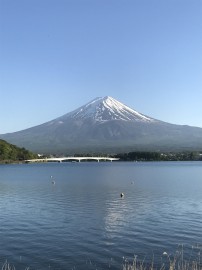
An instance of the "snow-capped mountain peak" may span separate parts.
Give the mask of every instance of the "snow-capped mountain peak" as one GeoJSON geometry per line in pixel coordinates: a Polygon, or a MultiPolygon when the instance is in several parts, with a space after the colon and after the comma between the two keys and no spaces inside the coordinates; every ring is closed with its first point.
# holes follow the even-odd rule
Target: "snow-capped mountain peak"
{"type": "Polygon", "coordinates": [[[99,97],[93,100],[85,105],[67,115],[75,119],[81,119],[90,118],[96,121],[101,121],[99,122],[106,121],[115,120],[134,121],[138,121],[151,122],[155,121],[155,120],[140,113],[130,108],[122,103],[111,97],[108,96],[104,97],[99,97]]]}

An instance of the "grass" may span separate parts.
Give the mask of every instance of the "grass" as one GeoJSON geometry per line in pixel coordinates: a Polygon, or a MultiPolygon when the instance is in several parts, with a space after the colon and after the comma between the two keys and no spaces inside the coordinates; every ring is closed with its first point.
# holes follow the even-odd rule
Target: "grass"
{"type": "MultiPolygon", "coordinates": [[[[123,258],[123,261],[122,270],[202,270],[202,260],[201,254],[202,250],[202,246],[196,245],[198,246],[192,246],[189,252],[185,254],[184,247],[183,245],[179,245],[178,248],[174,254],[169,254],[168,252],[164,251],[161,255],[161,260],[157,262],[155,262],[154,255],[151,262],[149,264],[146,260],[146,256],[143,260],[139,260],[137,255],[134,255],[134,258],[131,260],[126,259],[128,258],[123,258]]],[[[2,270],[16,270],[15,266],[14,266],[10,264],[6,261],[3,265],[1,269],[2,270]]],[[[29,270],[30,268],[28,267],[23,270],[29,270]]]]}
{"type": "Polygon", "coordinates": [[[154,256],[150,264],[145,262],[145,258],[142,260],[138,260],[138,256],[135,255],[132,261],[130,261],[125,258],[124,259],[123,266],[122,270],[202,270],[202,266],[201,255],[202,248],[198,245],[194,247],[195,246],[192,246],[190,254],[185,256],[184,247],[183,245],[180,245],[175,253],[176,254],[170,254],[165,251],[162,254],[161,259],[161,263],[155,263],[154,256]]]}
{"type": "MultiPolygon", "coordinates": [[[[16,270],[15,266],[14,266],[10,264],[6,261],[3,265],[1,270],[16,270]]],[[[29,267],[26,267],[25,270],[29,270],[29,267]]]]}

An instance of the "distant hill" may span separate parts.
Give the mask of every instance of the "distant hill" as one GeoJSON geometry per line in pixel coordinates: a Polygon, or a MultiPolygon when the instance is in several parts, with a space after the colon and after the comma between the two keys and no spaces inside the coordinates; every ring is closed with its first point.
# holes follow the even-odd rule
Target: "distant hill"
{"type": "Polygon", "coordinates": [[[0,138],[4,139],[11,143],[24,147],[35,152],[45,154],[65,154],[63,155],[78,153],[115,153],[137,151],[187,151],[202,150],[202,128],[180,125],[176,125],[164,122],[147,116],[132,109],[109,96],[102,98],[97,98],[83,106],[58,118],[43,124],[22,131],[0,135],[0,138]]]}
{"type": "Polygon", "coordinates": [[[5,161],[19,161],[34,158],[38,157],[37,156],[37,155],[32,153],[24,148],[20,148],[14,145],[10,144],[7,142],[3,140],[0,140],[0,162],[5,161]]]}

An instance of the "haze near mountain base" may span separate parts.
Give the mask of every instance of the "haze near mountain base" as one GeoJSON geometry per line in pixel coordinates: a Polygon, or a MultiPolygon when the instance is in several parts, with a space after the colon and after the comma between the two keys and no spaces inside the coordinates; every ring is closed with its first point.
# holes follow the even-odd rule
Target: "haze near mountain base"
{"type": "Polygon", "coordinates": [[[110,154],[133,151],[167,151],[202,150],[202,128],[170,124],[147,116],[132,109],[111,97],[107,97],[101,98],[97,98],[83,106],[75,110],[53,120],[31,128],[17,132],[0,135],[1,138],[21,147],[24,147],[37,153],[50,154],[66,154],[64,155],[79,153],[101,153],[110,154]]]}

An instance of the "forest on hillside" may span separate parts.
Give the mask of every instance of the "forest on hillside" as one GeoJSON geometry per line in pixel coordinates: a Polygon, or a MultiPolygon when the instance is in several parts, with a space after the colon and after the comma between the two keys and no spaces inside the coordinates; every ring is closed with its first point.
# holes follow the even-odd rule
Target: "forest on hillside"
{"type": "Polygon", "coordinates": [[[9,162],[7,163],[14,161],[22,161],[28,159],[37,158],[37,155],[27,150],[28,149],[18,147],[9,143],[4,140],[0,140],[0,162],[9,162]]]}

